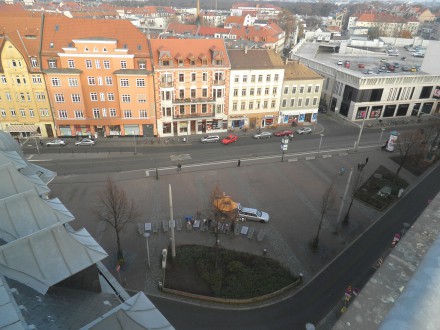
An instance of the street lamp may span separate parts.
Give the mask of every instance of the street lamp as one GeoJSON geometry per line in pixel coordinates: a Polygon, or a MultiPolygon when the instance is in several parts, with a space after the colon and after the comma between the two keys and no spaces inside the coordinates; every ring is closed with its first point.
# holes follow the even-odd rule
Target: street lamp
{"type": "Polygon", "coordinates": [[[383,134],[385,130],[384,128],[381,128],[381,132],[379,142],[379,148],[382,144],[382,141],[381,143],[383,135],[383,134]]]}
{"type": "Polygon", "coordinates": [[[325,134],[320,134],[320,140],[319,144],[318,155],[320,154],[322,142],[324,135],[325,134]]]}
{"type": "Polygon", "coordinates": [[[147,257],[148,267],[150,267],[150,260],[149,247],[149,243],[148,239],[150,235],[150,233],[149,232],[145,232],[143,235],[146,239],[146,247],[147,257]]]}
{"type": "Polygon", "coordinates": [[[284,156],[285,150],[286,152],[288,148],[289,138],[287,136],[283,136],[281,142],[282,157],[281,162],[285,161],[284,160],[284,156]]]}
{"type": "Polygon", "coordinates": [[[354,151],[357,151],[358,146],[360,142],[361,137],[365,122],[365,120],[368,114],[368,107],[367,109],[363,115],[363,119],[362,124],[360,128],[360,129],[357,141],[355,143],[354,147],[354,151]]]}
{"type": "Polygon", "coordinates": [[[134,153],[136,156],[137,152],[136,147],[137,149],[136,142],[136,133],[138,132],[134,131],[132,132],[134,139],[134,153]]]}

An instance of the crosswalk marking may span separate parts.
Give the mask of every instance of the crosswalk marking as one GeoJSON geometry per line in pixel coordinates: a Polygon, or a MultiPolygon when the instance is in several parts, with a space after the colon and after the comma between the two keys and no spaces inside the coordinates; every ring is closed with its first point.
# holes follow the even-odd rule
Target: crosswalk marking
{"type": "Polygon", "coordinates": [[[171,155],[170,157],[171,161],[179,161],[192,159],[190,155],[191,154],[182,154],[178,155],[171,155]]]}

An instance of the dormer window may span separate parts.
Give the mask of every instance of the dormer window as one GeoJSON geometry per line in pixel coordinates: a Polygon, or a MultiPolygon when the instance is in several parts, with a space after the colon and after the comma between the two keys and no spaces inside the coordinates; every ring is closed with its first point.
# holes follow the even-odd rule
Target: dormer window
{"type": "Polygon", "coordinates": [[[104,47],[102,51],[104,52],[108,52],[107,48],[104,47]]]}
{"type": "Polygon", "coordinates": [[[48,60],[48,64],[49,68],[57,68],[57,64],[56,60],[48,60]]]}
{"type": "Polygon", "coordinates": [[[208,62],[206,58],[204,59],[202,59],[202,66],[207,66],[208,64],[208,62]]]}
{"type": "Polygon", "coordinates": [[[50,41],[49,48],[54,48],[54,44],[55,43],[51,42],[50,41]]]}
{"type": "Polygon", "coordinates": [[[161,66],[170,66],[170,61],[166,59],[167,60],[162,60],[161,62],[161,66]]]}
{"type": "Polygon", "coordinates": [[[93,52],[98,52],[98,48],[96,47],[95,46],[93,52]]]}
{"type": "Polygon", "coordinates": [[[139,69],[143,69],[142,70],[146,69],[146,63],[144,62],[139,62],[138,65],[139,69]]]}
{"type": "Polygon", "coordinates": [[[176,61],[178,61],[178,65],[180,66],[184,66],[184,62],[183,58],[180,58],[176,61]]]}
{"type": "Polygon", "coordinates": [[[85,47],[84,52],[89,52],[89,51],[88,47],[85,47]]]}

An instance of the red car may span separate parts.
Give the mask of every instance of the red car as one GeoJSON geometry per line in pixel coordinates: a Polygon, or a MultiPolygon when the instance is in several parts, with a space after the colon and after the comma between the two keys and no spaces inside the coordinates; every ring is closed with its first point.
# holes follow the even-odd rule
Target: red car
{"type": "Polygon", "coordinates": [[[238,136],[230,134],[231,135],[229,135],[221,140],[221,143],[225,145],[230,144],[238,140],[238,136]]]}
{"type": "Polygon", "coordinates": [[[275,132],[274,135],[275,136],[279,137],[284,136],[288,136],[292,135],[293,137],[294,132],[290,130],[285,130],[283,131],[275,132]]]}

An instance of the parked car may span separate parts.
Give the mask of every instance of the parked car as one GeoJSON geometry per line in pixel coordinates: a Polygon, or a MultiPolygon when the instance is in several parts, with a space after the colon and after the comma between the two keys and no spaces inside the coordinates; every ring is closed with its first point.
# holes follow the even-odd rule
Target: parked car
{"type": "Polygon", "coordinates": [[[388,70],[393,72],[395,70],[395,66],[391,64],[389,64],[387,68],[388,68],[388,70]]]}
{"type": "Polygon", "coordinates": [[[87,138],[85,138],[80,141],[75,142],[75,146],[91,146],[95,145],[95,141],[91,139],[87,138]]]}
{"type": "Polygon", "coordinates": [[[293,131],[289,130],[282,130],[284,131],[279,131],[274,133],[274,136],[280,137],[283,136],[292,136],[294,134],[293,131]]]}
{"type": "Polygon", "coordinates": [[[255,208],[244,207],[240,204],[238,204],[238,211],[239,217],[242,217],[248,220],[252,220],[261,222],[262,223],[267,223],[269,220],[269,214],[265,212],[259,210],[255,208]]]}
{"type": "Polygon", "coordinates": [[[231,134],[221,140],[221,143],[225,145],[227,145],[237,141],[238,140],[238,136],[231,134]]]}
{"type": "Polygon", "coordinates": [[[375,72],[371,69],[369,69],[363,72],[365,74],[372,74],[375,72]]]}
{"type": "Polygon", "coordinates": [[[320,113],[324,113],[324,114],[328,112],[326,111],[328,111],[326,107],[322,106],[319,106],[318,111],[320,113]]]}
{"type": "Polygon", "coordinates": [[[220,141],[220,137],[217,135],[206,135],[201,138],[201,143],[218,143],[220,141]]]}
{"type": "Polygon", "coordinates": [[[411,69],[411,67],[405,65],[403,66],[402,67],[402,71],[410,71],[411,69]]]}
{"type": "Polygon", "coordinates": [[[386,58],[382,58],[380,61],[383,63],[384,63],[388,60],[386,58]]]}
{"type": "Polygon", "coordinates": [[[65,140],[59,139],[56,139],[46,142],[46,146],[48,147],[55,146],[66,146],[66,144],[67,144],[65,140]]]}
{"type": "Polygon", "coordinates": [[[337,64],[339,65],[343,65],[343,61],[342,60],[338,60],[337,64]]]}
{"type": "Polygon", "coordinates": [[[358,68],[365,68],[365,65],[363,63],[359,63],[358,66],[358,68]]]}
{"type": "Polygon", "coordinates": [[[266,138],[270,138],[272,137],[272,133],[270,132],[265,131],[263,132],[259,132],[254,134],[253,137],[254,138],[259,139],[266,138]]]}
{"type": "Polygon", "coordinates": [[[312,131],[313,130],[309,127],[303,127],[301,128],[296,131],[298,135],[299,134],[301,135],[304,134],[310,134],[312,131]]]}
{"type": "Polygon", "coordinates": [[[346,68],[350,68],[350,62],[349,61],[345,61],[344,66],[346,68]]]}
{"type": "Polygon", "coordinates": [[[401,65],[397,62],[393,63],[393,64],[395,68],[399,68],[400,66],[401,65]]]}
{"type": "Polygon", "coordinates": [[[417,72],[417,68],[413,66],[413,67],[410,68],[410,72],[417,72]]]}

